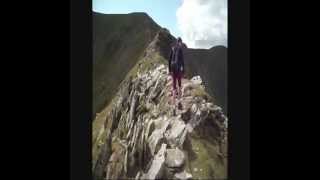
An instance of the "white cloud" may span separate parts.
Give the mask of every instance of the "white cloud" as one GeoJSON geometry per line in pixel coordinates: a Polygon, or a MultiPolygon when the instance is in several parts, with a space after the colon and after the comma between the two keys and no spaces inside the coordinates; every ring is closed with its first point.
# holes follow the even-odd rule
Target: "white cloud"
{"type": "Polygon", "coordinates": [[[182,40],[186,43],[188,47],[193,48],[203,48],[207,49],[217,45],[223,45],[227,46],[227,0],[183,0],[182,4],[177,10],[176,14],[177,18],[178,26],[182,34],[182,40]]]}

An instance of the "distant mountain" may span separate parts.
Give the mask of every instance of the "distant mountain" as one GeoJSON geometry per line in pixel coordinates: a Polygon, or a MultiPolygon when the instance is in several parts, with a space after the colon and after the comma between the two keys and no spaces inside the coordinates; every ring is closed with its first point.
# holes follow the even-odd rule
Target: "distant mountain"
{"type": "Polygon", "coordinates": [[[209,49],[185,49],[185,61],[186,71],[189,78],[196,75],[200,75],[204,82],[208,92],[215,100],[215,103],[219,105],[223,108],[225,113],[227,114],[227,48],[223,46],[216,46],[209,49]]]}

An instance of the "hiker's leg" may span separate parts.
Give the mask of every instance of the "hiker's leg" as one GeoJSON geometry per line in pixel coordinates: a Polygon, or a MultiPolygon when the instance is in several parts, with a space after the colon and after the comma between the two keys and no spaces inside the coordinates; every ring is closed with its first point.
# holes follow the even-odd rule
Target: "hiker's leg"
{"type": "Polygon", "coordinates": [[[171,78],[171,86],[172,84],[170,91],[170,96],[173,96],[174,86],[174,77],[173,73],[170,74],[171,78]]]}
{"type": "Polygon", "coordinates": [[[181,73],[179,73],[177,78],[178,82],[178,86],[179,90],[178,93],[179,91],[179,97],[183,96],[182,95],[182,91],[181,88],[182,90],[181,85],[181,80],[182,76],[181,73]]]}
{"type": "Polygon", "coordinates": [[[173,73],[172,76],[172,81],[173,79],[172,86],[173,84],[172,91],[173,97],[172,95],[173,99],[173,104],[175,104],[176,92],[176,79],[177,81],[176,73],[173,73]]]}
{"type": "Polygon", "coordinates": [[[176,83],[177,77],[175,73],[173,73],[172,76],[172,80],[173,80],[172,84],[173,86],[172,87],[174,92],[176,89],[176,83]]]}
{"type": "Polygon", "coordinates": [[[178,95],[179,87],[179,74],[177,74],[179,73],[175,74],[175,94],[178,98],[179,93],[178,95]],[[177,85],[177,83],[178,83],[178,84],[177,85]],[[178,87],[177,88],[177,86],[178,86],[178,87]]]}

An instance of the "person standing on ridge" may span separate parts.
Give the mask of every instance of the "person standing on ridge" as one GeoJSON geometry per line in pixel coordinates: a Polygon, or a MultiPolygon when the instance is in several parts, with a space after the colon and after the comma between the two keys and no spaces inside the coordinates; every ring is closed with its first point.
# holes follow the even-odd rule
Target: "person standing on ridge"
{"type": "Polygon", "coordinates": [[[169,72],[172,77],[173,91],[173,97],[174,101],[176,96],[181,97],[181,80],[184,74],[184,59],[183,50],[183,45],[182,41],[180,37],[178,37],[177,42],[171,49],[169,60],[169,72]],[[178,81],[178,86],[179,90],[178,91],[176,85],[177,83],[178,81]]]}

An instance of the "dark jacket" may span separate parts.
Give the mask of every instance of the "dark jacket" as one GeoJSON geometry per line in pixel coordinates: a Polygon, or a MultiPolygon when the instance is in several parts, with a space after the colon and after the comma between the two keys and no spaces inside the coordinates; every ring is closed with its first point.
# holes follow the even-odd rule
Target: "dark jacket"
{"type": "Polygon", "coordinates": [[[173,51],[171,48],[169,59],[169,72],[177,73],[181,72],[179,73],[184,73],[185,68],[184,67],[184,59],[182,47],[178,45],[176,45],[173,47],[173,51]],[[174,57],[178,58],[176,60],[177,64],[175,65],[177,65],[176,70],[172,66],[172,61],[175,61],[174,57]],[[175,53],[177,53],[177,56],[175,56],[175,53]]]}

